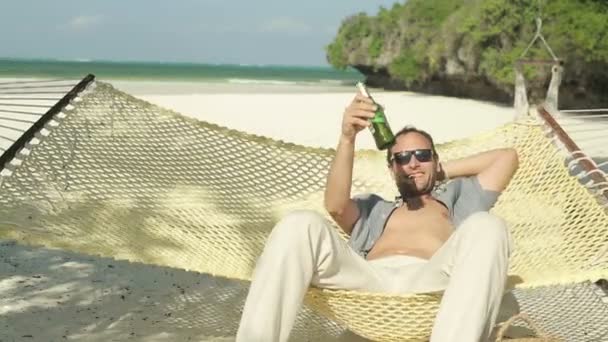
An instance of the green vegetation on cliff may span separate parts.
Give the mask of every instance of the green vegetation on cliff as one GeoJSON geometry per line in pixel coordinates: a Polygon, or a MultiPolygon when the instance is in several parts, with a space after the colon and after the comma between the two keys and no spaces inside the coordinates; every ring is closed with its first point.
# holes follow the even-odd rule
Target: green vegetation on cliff
{"type": "MultiPolygon", "coordinates": [[[[327,60],[336,68],[354,67],[369,73],[384,73],[387,77],[408,87],[413,84],[423,84],[433,78],[485,79],[499,89],[507,91],[513,84],[513,64],[529,43],[536,31],[535,22],[540,10],[543,21],[542,32],[556,54],[566,62],[566,70],[573,75],[584,74],[583,70],[593,70],[595,79],[608,80],[608,2],[597,0],[409,0],[404,3],[397,3],[390,9],[381,8],[376,17],[360,13],[344,20],[333,42],[327,46],[327,60]]],[[[539,40],[530,51],[527,57],[548,58],[549,54],[542,47],[539,40]]]]}

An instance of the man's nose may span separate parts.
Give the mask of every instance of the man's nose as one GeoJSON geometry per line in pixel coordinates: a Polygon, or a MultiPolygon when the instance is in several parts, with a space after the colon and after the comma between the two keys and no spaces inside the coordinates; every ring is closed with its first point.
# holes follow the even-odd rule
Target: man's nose
{"type": "Polygon", "coordinates": [[[416,158],[415,155],[412,155],[408,164],[408,165],[410,168],[414,168],[419,166],[419,162],[416,158]]]}

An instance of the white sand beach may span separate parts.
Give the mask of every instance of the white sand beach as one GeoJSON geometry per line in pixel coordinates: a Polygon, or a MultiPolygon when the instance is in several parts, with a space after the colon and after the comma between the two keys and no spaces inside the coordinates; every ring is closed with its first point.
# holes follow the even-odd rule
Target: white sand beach
{"type": "MultiPolygon", "coordinates": [[[[345,87],[316,89],[309,87],[294,87],[291,92],[286,92],[284,87],[252,85],[233,86],[222,93],[198,92],[187,84],[182,85],[184,91],[165,94],[151,86],[143,93],[134,82],[112,82],[118,88],[150,102],[195,118],[251,133],[309,146],[335,147],[339,134],[342,115],[345,107],[351,102],[357,90],[345,87]]],[[[386,114],[393,129],[397,130],[406,125],[413,125],[430,132],[438,143],[461,138],[497,127],[512,120],[514,112],[510,107],[472,100],[419,94],[408,92],[381,91],[372,89],[374,98],[385,107],[386,114]]],[[[370,133],[364,132],[358,136],[357,148],[375,148],[370,133]]]]}
{"type": "MultiPolygon", "coordinates": [[[[198,274],[162,267],[136,264],[42,248],[21,246],[9,241],[0,241],[0,342],[27,341],[185,341],[215,340],[201,335],[197,327],[180,324],[182,315],[196,315],[201,305],[191,299],[204,289],[206,278],[198,274]]],[[[342,112],[354,96],[354,89],[338,88],[325,89],[294,88],[289,91],[279,86],[226,85],[220,86],[186,83],[109,81],[117,88],[150,102],[195,118],[251,133],[309,146],[335,147],[338,138],[342,112]]],[[[437,142],[445,142],[493,129],[512,120],[515,111],[509,107],[485,102],[402,92],[374,91],[375,99],[384,105],[392,127],[396,130],[405,125],[414,125],[431,133],[437,142]]],[[[363,132],[357,142],[357,148],[374,148],[370,133],[363,132]]]]}

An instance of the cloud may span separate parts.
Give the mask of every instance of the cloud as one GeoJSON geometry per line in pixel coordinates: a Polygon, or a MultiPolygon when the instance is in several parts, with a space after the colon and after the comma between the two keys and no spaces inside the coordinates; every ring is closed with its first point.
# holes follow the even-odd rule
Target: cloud
{"type": "Polygon", "coordinates": [[[298,33],[296,34],[308,33],[312,31],[312,27],[307,24],[292,18],[285,17],[275,18],[261,25],[260,32],[283,33],[298,33]]]}
{"type": "Polygon", "coordinates": [[[98,15],[94,16],[86,15],[82,15],[71,18],[66,25],[66,27],[72,30],[79,31],[85,30],[97,26],[101,22],[102,18],[98,15]]]}

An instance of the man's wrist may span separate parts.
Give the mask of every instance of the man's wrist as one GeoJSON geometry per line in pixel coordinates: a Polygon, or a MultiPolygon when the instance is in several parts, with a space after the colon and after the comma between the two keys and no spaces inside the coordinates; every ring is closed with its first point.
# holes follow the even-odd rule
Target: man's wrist
{"type": "Polygon", "coordinates": [[[342,144],[350,145],[354,145],[355,141],[355,136],[350,137],[343,134],[341,134],[339,139],[339,143],[342,144]]]}

